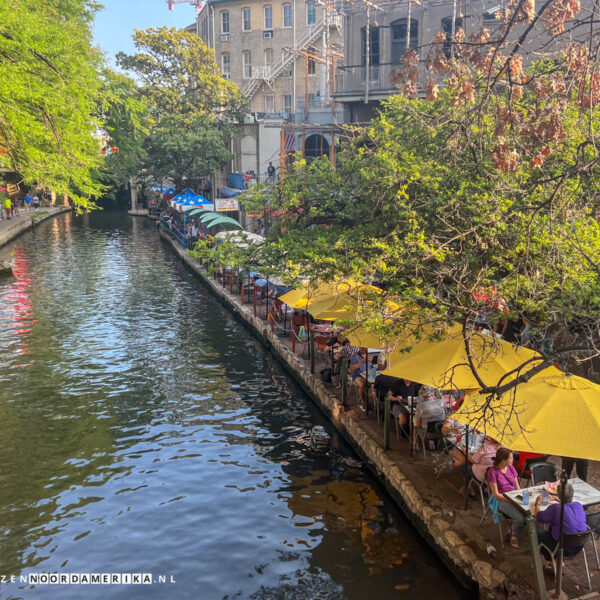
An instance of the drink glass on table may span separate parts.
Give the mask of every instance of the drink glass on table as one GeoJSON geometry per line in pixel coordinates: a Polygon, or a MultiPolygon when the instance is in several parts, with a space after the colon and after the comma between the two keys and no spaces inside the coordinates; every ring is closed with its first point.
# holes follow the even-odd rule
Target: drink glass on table
{"type": "Polygon", "coordinates": [[[523,496],[522,503],[524,507],[528,507],[530,498],[530,490],[528,489],[523,489],[522,496],[523,496]]]}
{"type": "Polygon", "coordinates": [[[547,489],[543,489],[541,495],[541,506],[547,507],[546,506],[548,505],[549,501],[549,493],[547,489]]]}

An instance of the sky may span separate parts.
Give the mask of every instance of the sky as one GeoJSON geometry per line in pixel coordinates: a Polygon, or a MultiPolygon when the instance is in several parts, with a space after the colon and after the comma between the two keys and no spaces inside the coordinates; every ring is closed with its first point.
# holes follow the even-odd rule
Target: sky
{"type": "Polygon", "coordinates": [[[150,27],[159,27],[165,25],[171,27],[184,27],[195,22],[195,7],[187,3],[174,4],[174,10],[169,12],[166,0],[100,0],[105,7],[96,14],[94,29],[94,42],[107,53],[110,64],[114,66],[114,56],[120,51],[127,53],[133,53],[135,49],[131,38],[134,29],[144,29],[150,27]]]}

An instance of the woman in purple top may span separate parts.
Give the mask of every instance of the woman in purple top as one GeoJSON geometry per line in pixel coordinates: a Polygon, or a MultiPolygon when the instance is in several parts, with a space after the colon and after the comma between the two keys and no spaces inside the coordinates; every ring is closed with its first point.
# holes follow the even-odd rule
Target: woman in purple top
{"type": "Polygon", "coordinates": [[[513,465],[513,454],[508,448],[498,448],[493,466],[489,468],[487,477],[490,491],[499,503],[498,510],[512,521],[511,538],[510,543],[513,548],[519,548],[519,543],[518,536],[526,524],[525,517],[521,510],[505,499],[503,494],[520,488],[517,472],[513,465]]]}
{"type": "MultiPolygon", "coordinates": [[[[540,510],[541,496],[537,497],[534,512],[537,523],[551,525],[549,530],[538,529],[538,541],[553,551],[558,543],[560,524],[560,507],[561,485],[559,484],[556,496],[550,495],[551,499],[558,502],[549,505],[544,511],[540,510]]],[[[586,515],[583,506],[577,502],[573,502],[574,491],[572,485],[566,484],[564,494],[565,501],[564,512],[564,520],[563,533],[568,534],[579,533],[587,530],[586,515]]],[[[576,554],[580,551],[582,547],[564,547],[564,554],[568,556],[576,554]]],[[[544,556],[548,562],[550,558],[546,550],[541,549],[544,556]]],[[[545,567],[552,568],[550,563],[545,567]]]]}

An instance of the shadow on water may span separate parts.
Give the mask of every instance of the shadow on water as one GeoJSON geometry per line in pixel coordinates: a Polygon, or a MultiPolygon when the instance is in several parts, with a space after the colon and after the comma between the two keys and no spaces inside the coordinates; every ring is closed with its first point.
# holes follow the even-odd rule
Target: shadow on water
{"type": "Polygon", "coordinates": [[[49,222],[12,244],[17,262],[15,280],[0,280],[0,461],[3,466],[0,476],[0,573],[17,576],[17,583],[0,585],[0,598],[82,598],[81,586],[29,586],[18,579],[36,572],[89,573],[151,573],[157,582],[150,586],[86,586],[85,598],[248,598],[261,599],[366,598],[466,598],[468,593],[455,582],[320,412],[266,350],[193,277],[159,239],[153,222],[105,212],[79,217],[68,215],[49,222]],[[161,575],[173,576],[176,583],[157,583],[161,575]]]}

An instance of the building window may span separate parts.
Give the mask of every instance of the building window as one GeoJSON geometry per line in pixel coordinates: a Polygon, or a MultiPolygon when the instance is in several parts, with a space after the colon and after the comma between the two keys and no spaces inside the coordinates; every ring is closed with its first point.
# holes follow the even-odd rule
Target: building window
{"type": "Polygon", "coordinates": [[[263,97],[263,103],[264,111],[262,112],[269,113],[274,113],[274,95],[272,94],[265,94],[263,97]]]}
{"type": "Polygon", "coordinates": [[[251,54],[249,51],[245,51],[241,54],[243,54],[243,75],[244,79],[249,79],[252,77],[252,73],[251,54]]]}
{"type": "Polygon", "coordinates": [[[273,11],[272,6],[265,6],[264,9],[264,28],[265,30],[269,30],[273,29],[273,11]]]}
{"type": "Polygon", "coordinates": [[[292,66],[286,66],[281,72],[280,76],[283,77],[291,77],[292,75],[292,66]]]}
{"type": "MultiPolygon", "coordinates": [[[[443,50],[446,57],[450,58],[452,54],[452,16],[446,17],[441,20],[442,31],[445,35],[446,40],[443,46],[443,50]]],[[[456,34],[456,30],[463,27],[463,19],[460,17],[455,17],[455,29],[454,33],[456,34]]]]}
{"type": "Polygon", "coordinates": [[[269,67],[271,67],[273,63],[273,49],[265,49],[264,52],[264,66],[269,67]]]}
{"type": "Polygon", "coordinates": [[[248,32],[246,31],[251,31],[251,9],[249,8],[244,8],[242,11],[242,23],[243,31],[248,32]]]}
{"type": "Polygon", "coordinates": [[[224,34],[228,34],[229,32],[229,12],[227,11],[222,11],[221,14],[221,33],[224,34]]]}
{"type": "Polygon", "coordinates": [[[316,22],[316,2],[313,0],[308,0],[306,5],[307,15],[307,25],[314,25],[316,22]]]}
{"type": "Polygon", "coordinates": [[[292,5],[290,4],[284,4],[283,7],[283,27],[292,27],[293,23],[292,10],[292,5]]]}
{"type": "MultiPolygon", "coordinates": [[[[408,34],[407,23],[407,19],[403,18],[395,21],[391,25],[391,63],[400,63],[406,52],[407,32],[408,34]]],[[[418,36],[418,21],[411,18],[410,29],[410,34],[409,49],[418,50],[419,43],[418,36]]]]}
{"type": "Polygon", "coordinates": [[[230,57],[229,53],[223,53],[221,56],[221,60],[222,74],[223,78],[229,80],[230,78],[230,57]]]}
{"type": "Polygon", "coordinates": [[[308,62],[308,75],[315,75],[316,73],[316,62],[313,60],[309,59],[308,62]]]}
{"type": "Polygon", "coordinates": [[[292,113],[292,95],[290,94],[283,94],[281,98],[281,106],[282,112],[292,113]]]}
{"type": "MultiPolygon", "coordinates": [[[[380,65],[379,46],[379,28],[372,27],[369,32],[369,59],[370,65],[380,65]]],[[[364,26],[361,30],[361,55],[362,65],[366,66],[366,29],[364,26]]]]}

